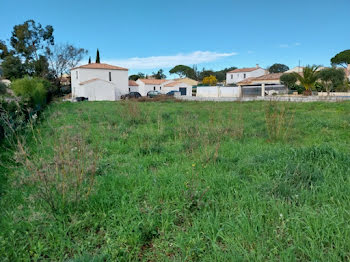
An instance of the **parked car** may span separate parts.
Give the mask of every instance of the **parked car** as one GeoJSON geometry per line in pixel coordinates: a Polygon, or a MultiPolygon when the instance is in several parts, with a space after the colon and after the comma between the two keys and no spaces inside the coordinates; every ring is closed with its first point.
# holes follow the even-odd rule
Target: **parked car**
{"type": "Polygon", "coordinates": [[[76,100],[77,102],[88,101],[88,98],[84,97],[76,97],[76,100]]]}
{"type": "Polygon", "coordinates": [[[176,90],[173,90],[169,92],[165,95],[170,96],[174,96],[176,92],[177,93],[181,93],[180,92],[176,90]]]}
{"type": "Polygon", "coordinates": [[[161,95],[162,94],[158,91],[149,91],[147,94],[148,97],[151,98],[161,95]]]}
{"type": "Polygon", "coordinates": [[[127,99],[136,98],[136,99],[141,97],[141,94],[138,92],[130,92],[129,94],[123,95],[122,94],[121,99],[127,99]]]}

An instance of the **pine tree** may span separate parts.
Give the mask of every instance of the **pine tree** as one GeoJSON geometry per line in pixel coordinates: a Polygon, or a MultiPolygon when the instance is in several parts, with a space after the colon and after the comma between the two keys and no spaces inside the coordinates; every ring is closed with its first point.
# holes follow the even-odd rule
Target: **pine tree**
{"type": "Polygon", "coordinates": [[[88,63],[91,64],[91,57],[89,57],[89,59],[88,63]]]}
{"type": "Polygon", "coordinates": [[[100,63],[100,56],[98,48],[97,50],[96,59],[96,63],[100,63]]]}

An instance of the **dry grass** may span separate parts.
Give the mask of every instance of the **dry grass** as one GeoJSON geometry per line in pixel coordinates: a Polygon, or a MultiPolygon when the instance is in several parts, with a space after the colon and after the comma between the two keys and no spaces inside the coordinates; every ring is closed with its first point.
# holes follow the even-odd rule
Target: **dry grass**
{"type": "Polygon", "coordinates": [[[82,201],[88,198],[94,189],[97,161],[98,159],[97,150],[92,150],[80,134],[72,136],[67,132],[65,132],[54,139],[51,150],[43,146],[42,140],[38,132],[35,137],[37,152],[30,152],[29,147],[25,144],[24,139],[17,138],[17,150],[14,157],[16,162],[25,168],[19,170],[22,174],[18,175],[20,184],[25,184],[33,186],[37,189],[35,196],[39,198],[53,212],[63,211],[69,204],[77,205],[82,201]]]}

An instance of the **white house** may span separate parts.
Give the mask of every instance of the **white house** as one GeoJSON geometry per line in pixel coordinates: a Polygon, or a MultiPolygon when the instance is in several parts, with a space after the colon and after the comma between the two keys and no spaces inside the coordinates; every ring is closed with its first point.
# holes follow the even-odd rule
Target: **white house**
{"type": "Polygon", "coordinates": [[[246,79],[247,78],[254,77],[258,77],[266,74],[266,70],[262,68],[261,69],[257,63],[256,67],[250,68],[242,68],[233,70],[226,73],[226,84],[235,84],[246,79]]]}
{"type": "Polygon", "coordinates": [[[163,94],[165,94],[171,91],[178,91],[183,95],[188,96],[192,96],[192,86],[187,83],[180,81],[173,80],[159,79],[139,79],[135,82],[138,86],[139,87],[134,86],[132,87],[129,85],[130,90],[136,91],[140,93],[142,96],[146,96],[149,91],[158,91],[163,94]]]}
{"type": "Polygon", "coordinates": [[[165,94],[171,91],[179,91],[181,96],[192,96],[192,86],[186,83],[179,81],[173,81],[171,82],[165,83],[162,89],[162,93],[166,93],[165,94]]]}
{"type": "Polygon", "coordinates": [[[152,90],[161,92],[162,91],[162,87],[164,83],[168,82],[168,80],[162,79],[138,79],[136,82],[138,86],[138,91],[142,96],[146,96],[149,91],[153,91],[152,90]]]}
{"type": "Polygon", "coordinates": [[[128,81],[129,85],[128,83],[129,88],[129,92],[139,92],[139,86],[136,81],[132,80],[130,80],[128,81]]]}
{"type": "Polygon", "coordinates": [[[92,63],[90,64],[84,65],[71,69],[71,79],[72,95],[72,99],[79,97],[83,97],[88,98],[89,101],[105,101],[103,100],[112,101],[119,100],[121,95],[129,93],[128,78],[128,69],[116,66],[100,63],[92,63]]]}

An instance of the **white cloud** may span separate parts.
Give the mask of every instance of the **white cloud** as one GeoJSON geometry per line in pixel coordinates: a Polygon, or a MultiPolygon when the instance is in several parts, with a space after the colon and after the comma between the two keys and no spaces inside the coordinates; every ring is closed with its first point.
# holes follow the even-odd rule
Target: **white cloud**
{"type": "Polygon", "coordinates": [[[217,60],[221,58],[237,55],[238,54],[234,52],[230,53],[220,53],[208,51],[197,51],[185,54],[181,53],[175,55],[165,56],[138,57],[136,57],[125,59],[113,59],[105,61],[107,63],[125,67],[131,69],[144,69],[165,68],[169,68],[180,64],[187,65],[199,64],[203,63],[210,62],[217,60]]]}
{"type": "Polygon", "coordinates": [[[289,48],[295,46],[299,46],[302,44],[300,42],[296,42],[292,44],[280,44],[279,47],[282,48],[289,48]]]}

